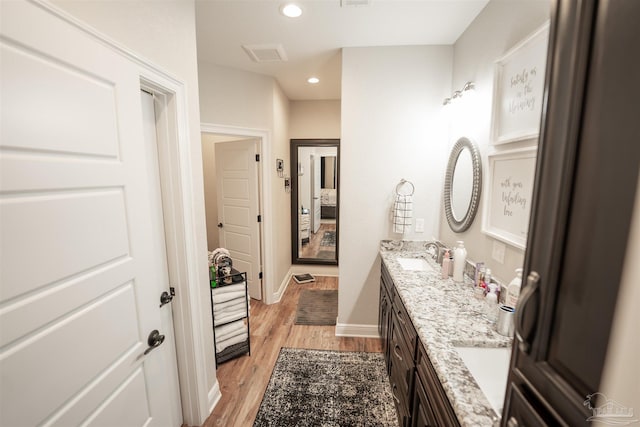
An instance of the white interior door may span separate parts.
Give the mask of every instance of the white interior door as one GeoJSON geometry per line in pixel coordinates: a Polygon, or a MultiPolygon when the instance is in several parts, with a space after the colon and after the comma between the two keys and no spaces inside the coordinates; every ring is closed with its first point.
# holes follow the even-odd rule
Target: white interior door
{"type": "Polygon", "coordinates": [[[259,276],[261,263],[260,248],[260,232],[258,218],[258,169],[256,160],[257,140],[246,140],[223,143],[217,143],[215,157],[216,161],[218,212],[220,245],[230,251],[234,268],[240,271],[246,271],[249,291],[251,298],[262,300],[262,288],[259,276]]]}
{"type": "Polygon", "coordinates": [[[163,320],[170,316],[170,306],[159,307],[159,295],[166,287],[167,274],[155,148],[145,144],[138,67],[80,30],[30,2],[6,2],[2,5],[0,49],[1,59],[0,230],[0,426],[38,425],[175,426],[182,424],[172,333],[163,320]],[[167,338],[162,345],[145,355],[149,333],[156,329],[167,338]]]}
{"type": "Polygon", "coordinates": [[[311,157],[312,171],[312,189],[313,211],[313,233],[317,233],[321,223],[321,168],[320,164],[321,158],[318,154],[311,157]]]}

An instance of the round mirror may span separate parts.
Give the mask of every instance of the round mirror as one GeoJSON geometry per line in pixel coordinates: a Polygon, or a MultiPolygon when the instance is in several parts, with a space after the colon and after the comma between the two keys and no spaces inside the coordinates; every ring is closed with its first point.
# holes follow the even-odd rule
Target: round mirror
{"type": "Polygon", "coordinates": [[[445,178],[444,200],[446,217],[451,229],[455,232],[462,232],[469,228],[477,212],[481,189],[481,164],[479,152],[476,145],[467,138],[462,137],[455,144],[450,155],[445,178]]]}

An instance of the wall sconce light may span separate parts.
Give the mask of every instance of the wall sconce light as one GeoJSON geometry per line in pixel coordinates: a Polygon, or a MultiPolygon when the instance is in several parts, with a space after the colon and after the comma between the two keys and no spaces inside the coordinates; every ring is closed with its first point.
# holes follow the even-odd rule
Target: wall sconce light
{"type": "Polygon", "coordinates": [[[465,92],[475,89],[475,86],[473,82],[469,81],[464,84],[464,85],[461,90],[457,90],[453,92],[452,96],[444,99],[443,101],[443,105],[445,106],[450,104],[455,100],[462,97],[463,96],[465,92]]]}

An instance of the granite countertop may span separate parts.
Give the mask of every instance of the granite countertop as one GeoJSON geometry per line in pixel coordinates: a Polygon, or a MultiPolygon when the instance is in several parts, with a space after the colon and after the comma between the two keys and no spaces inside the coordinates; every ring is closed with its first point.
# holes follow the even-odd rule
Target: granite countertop
{"type": "Polygon", "coordinates": [[[440,275],[440,267],[425,251],[423,242],[393,241],[382,241],[380,255],[392,278],[420,339],[441,382],[459,421],[462,426],[490,426],[496,424],[499,418],[457,352],[454,346],[475,347],[511,347],[512,339],[498,334],[490,323],[483,317],[483,301],[476,299],[473,295],[473,281],[465,275],[465,283],[456,283],[451,279],[442,279],[440,275]],[[433,267],[435,271],[405,271],[396,260],[401,257],[414,258],[423,258],[433,267]]]}

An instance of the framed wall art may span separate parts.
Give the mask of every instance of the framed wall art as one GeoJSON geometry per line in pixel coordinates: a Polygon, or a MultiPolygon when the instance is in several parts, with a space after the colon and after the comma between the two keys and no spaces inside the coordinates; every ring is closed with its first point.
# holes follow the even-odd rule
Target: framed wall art
{"type": "Polygon", "coordinates": [[[492,116],[491,145],[497,145],[516,141],[537,138],[539,131],[544,90],[544,82],[549,30],[549,22],[512,48],[502,57],[496,61],[494,73],[494,87],[492,116]]]}
{"type": "Polygon", "coordinates": [[[495,153],[488,156],[489,170],[483,214],[482,231],[486,234],[518,248],[524,249],[526,244],[535,172],[537,147],[530,147],[523,149],[495,153]]]}

